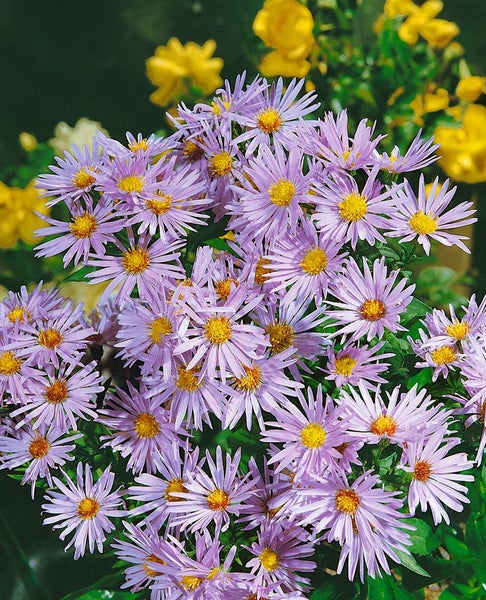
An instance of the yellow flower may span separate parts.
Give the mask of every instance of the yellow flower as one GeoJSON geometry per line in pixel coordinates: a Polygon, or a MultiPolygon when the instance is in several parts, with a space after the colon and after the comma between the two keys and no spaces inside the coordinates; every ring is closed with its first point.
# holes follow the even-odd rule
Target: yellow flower
{"type": "Polygon", "coordinates": [[[435,140],[440,146],[439,153],[441,157],[439,164],[451,179],[468,183],[477,183],[486,181],[486,107],[476,104],[470,104],[465,111],[461,127],[438,126],[434,133],[435,140]]]}
{"type": "Polygon", "coordinates": [[[458,82],[455,93],[462,100],[473,102],[478,99],[485,89],[486,78],[479,76],[468,76],[463,78],[458,82]]]}
{"type": "Polygon", "coordinates": [[[394,18],[400,15],[408,15],[415,11],[419,7],[411,0],[386,0],[384,7],[384,13],[387,17],[394,18]]]}
{"type": "Polygon", "coordinates": [[[27,132],[21,132],[19,135],[19,142],[21,146],[26,152],[30,152],[36,149],[37,145],[38,145],[36,137],[32,134],[27,132]]]}
{"type": "Polygon", "coordinates": [[[32,245],[37,242],[39,238],[34,237],[34,231],[46,224],[36,213],[48,214],[45,199],[40,197],[34,182],[32,182],[24,189],[13,187],[9,187],[0,181],[0,248],[8,248],[14,246],[19,238],[26,243],[32,245]]]}
{"type": "Polygon", "coordinates": [[[416,44],[418,41],[420,30],[427,22],[438,14],[444,6],[440,0],[428,0],[422,5],[417,7],[411,12],[406,20],[401,25],[398,32],[400,38],[407,43],[411,45],[416,44]]]}
{"type": "Polygon", "coordinates": [[[57,155],[62,156],[66,151],[70,151],[73,145],[81,147],[85,145],[90,149],[92,148],[93,138],[98,131],[108,135],[107,131],[103,129],[101,123],[82,117],[77,121],[73,127],[69,126],[66,122],[62,121],[55,126],[53,138],[49,140],[49,144],[55,149],[57,155]]]}
{"type": "Polygon", "coordinates": [[[430,84],[425,94],[418,94],[410,104],[410,105],[416,116],[416,121],[419,122],[422,116],[427,113],[435,112],[446,109],[449,104],[449,94],[447,90],[443,88],[436,88],[434,84],[430,84]]]}
{"type": "Polygon", "coordinates": [[[151,82],[159,88],[151,94],[150,100],[157,105],[164,106],[170,103],[173,99],[177,100],[187,92],[187,79],[195,86],[200,88],[204,94],[209,94],[222,84],[222,80],[219,74],[223,66],[223,60],[213,56],[217,43],[213,40],[208,40],[201,46],[191,41],[184,45],[176,38],[170,38],[166,46],[158,46],[154,55],[146,60],[147,75],[151,82]]]}
{"type": "Polygon", "coordinates": [[[312,14],[309,9],[301,4],[296,0],[265,0],[263,7],[257,14],[253,23],[253,32],[262,39],[264,43],[275,51],[264,57],[259,68],[264,76],[283,75],[287,76],[304,77],[310,69],[310,64],[306,59],[311,52],[314,44],[314,38],[313,34],[314,20],[312,14]]]}
{"type": "Polygon", "coordinates": [[[454,37],[458,35],[460,31],[457,25],[453,22],[442,19],[433,19],[426,22],[420,27],[420,34],[428,43],[431,48],[443,48],[449,44],[454,37]]]}

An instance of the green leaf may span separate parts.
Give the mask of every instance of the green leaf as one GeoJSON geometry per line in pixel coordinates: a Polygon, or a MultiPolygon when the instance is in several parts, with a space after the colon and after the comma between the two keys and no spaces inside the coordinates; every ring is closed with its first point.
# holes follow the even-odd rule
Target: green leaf
{"type": "Polygon", "coordinates": [[[76,270],[71,273],[64,278],[63,281],[84,282],[87,274],[94,272],[97,269],[94,267],[84,266],[76,270]]]}
{"type": "Polygon", "coordinates": [[[407,307],[406,311],[401,315],[401,319],[403,323],[407,323],[412,320],[422,317],[431,312],[432,310],[428,305],[414,297],[407,307]]]}
{"type": "Polygon", "coordinates": [[[409,547],[410,552],[414,554],[423,555],[429,554],[439,546],[440,542],[434,534],[430,526],[423,520],[415,518],[407,519],[407,523],[415,527],[415,530],[410,532],[409,535],[413,545],[409,547]]]}
{"type": "Polygon", "coordinates": [[[230,251],[230,248],[226,240],[220,237],[216,238],[209,239],[204,241],[204,245],[206,245],[219,250],[224,251],[230,251]]]}
{"type": "Polygon", "coordinates": [[[421,567],[413,556],[406,553],[397,549],[394,550],[400,561],[401,564],[413,572],[417,574],[421,575],[425,577],[430,577],[429,573],[421,567]]]}
{"type": "Polygon", "coordinates": [[[106,590],[94,590],[80,596],[78,596],[78,600],[133,600],[140,597],[139,595],[135,595],[128,592],[117,592],[106,590]]]}

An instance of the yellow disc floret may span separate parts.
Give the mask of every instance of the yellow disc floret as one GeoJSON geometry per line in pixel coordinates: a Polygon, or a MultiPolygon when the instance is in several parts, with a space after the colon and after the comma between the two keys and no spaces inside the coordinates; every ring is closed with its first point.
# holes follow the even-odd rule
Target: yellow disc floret
{"type": "Polygon", "coordinates": [[[317,275],[323,271],[324,271],[327,265],[327,256],[325,252],[321,247],[315,247],[310,250],[306,252],[303,258],[299,264],[303,271],[305,273],[309,275],[317,275]]]}
{"type": "Polygon", "coordinates": [[[386,312],[386,308],[383,302],[377,299],[367,299],[362,305],[360,309],[360,313],[365,320],[374,322],[380,320],[385,316],[386,312]]]}
{"type": "Polygon", "coordinates": [[[168,482],[166,488],[164,495],[165,499],[170,502],[181,501],[185,500],[185,498],[180,496],[175,495],[178,492],[183,492],[183,493],[187,492],[187,488],[184,485],[184,480],[179,478],[174,478],[168,482]]]}
{"type": "Polygon", "coordinates": [[[242,378],[236,380],[236,386],[239,391],[248,391],[253,392],[260,388],[262,381],[262,376],[261,369],[256,365],[252,367],[244,366],[245,374],[242,378]]]}
{"type": "Polygon", "coordinates": [[[285,207],[289,206],[295,194],[295,186],[292,182],[287,179],[281,179],[274,183],[267,189],[269,195],[270,201],[275,205],[281,207],[285,207]]]}
{"type": "Polygon", "coordinates": [[[456,321],[455,323],[449,324],[446,328],[446,333],[451,337],[459,341],[464,339],[470,331],[470,325],[465,321],[456,321]]]}
{"type": "Polygon", "coordinates": [[[160,433],[160,426],[156,418],[151,414],[146,412],[142,412],[136,417],[134,421],[134,429],[136,434],[138,438],[147,438],[151,439],[160,433]]]}
{"type": "Polygon", "coordinates": [[[43,457],[47,455],[50,448],[50,444],[44,436],[39,435],[34,438],[30,443],[28,448],[29,452],[33,459],[38,459],[43,457]]]}
{"type": "Polygon", "coordinates": [[[356,365],[357,361],[350,356],[345,354],[340,357],[335,359],[334,367],[334,371],[337,375],[341,375],[345,377],[350,377],[356,365]]]}
{"type": "Polygon", "coordinates": [[[176,381],[176,385],[178,389],[189,392],[194,392],[202,385],[202,381],[199,381],[197,376],[198,370],[196,369],[187,369],[182,366],[178,368],[178,376],[176,381]]]}
{"type": "Polygon", "coordinates": [[[10,351],[0,353],[0,375],[7,376],[13,375],[19,372],[22,364],[22,360],[16,357],[14,353],[10,351]]]}
{"type": "Polygon", "coordinates": [[[163,193],[159,193],[160,200],[156,199],[152,199],[146,200],[146,206],[148,210],[149,210],[157,216],[165,214],[171,207],[172,199],[172,195],[167,195],[163,193]]]}
{"type": "Polygon", "coordinates": [[[230,502],[230,497],[228,493],[224,490],[216,488],[208,494],[207,499],[207,503],[208,507],[212,510],[225,510],[229,506],[230,502]]]}
{"type": "Polygon", "coordinates": [[[413,474],[413,478],[423,483],[428,480],[432,471],[431,465],[429,461],[422,460],[418,460],[415,464],[413,474]]]}
{"type": "Polygon", "coordinates": [[[278,555],[275,551],[268,547],[267,547],[259,554],[259,559],[262,566],[268,571],[273,571],[279,567],[280,563],[278,555]]]}
{"type": "Polygon", "coordinates": [[[433,362],[437,365],[442,365],[451,363],[455,361],[457,357],[457,355],[453,348],[449,346],[441,346],[433,351],[431,354],[431,358],[433,362]]]}
{"type": "Polygon", "coordinates": [[[46,388],[45,395],[46,401],[53,404],[58,404],[64,402],[68,397],[68,387],[66,381],[63,379],[56,379],[46,388]]]}
{"type": "Polygon", "coordinates": [[[77,512],[78,516],[85,520],[93,519],[99,512],[100,506],[97,500],[93,498],[89,497],[84,497],[78,504],[77,508],[77,512]]]}
{"type": "Polygon", "coordinates": [[[95,218],[93,214],[86,212],[85,211],[82,215],[74,216],[71,223],[69,223],[69,228],[74,237],[81,238],[87,238],[91,236],[96,230],[98,226],[95,218]]]}
{"type": "Polygon", "coordinates": [[[220,153],[213,155],[209,161],[209,169],[212,175],[218,177],[226,175],[230,173],[233,167],[233,159],[229,153],[225,152],[220,152],[220,153]]]}
{"type": "Polygon", "coordinates": [[[358,508],[360,504],[360,498],[357,492],[349,488],[345,489],[341,489],[337,491],[336,496],[335,504],[337,509],[342,512],[349,514],[354,514],[358,508]]]}
{"type": "Polygon", "coordinates": [[[387,415],[381,415],[377,418],[376,418],[370,426],[370,432],[376,435],[381,436],[392,436],[396,432],[397,426],[396,422],[391,416],[387,415]]]}
{"type": "Polygon", "coordinates": [[[163,316],[157,318],[150,324],[148,337],[156,344],[161,342],[165,336],[173,332],[172,324],[168,318],[163,316]]]}
{"type": "Polygon", "coordinates": [[[292,346],[294,337],[294,331],[292,327],[285,322],[275,322],[265,327],[265,332],[269,335],[269,339],[271,346],[271,354],[277,354],[292,346]]]}
{"type": "Polygon", "coordinates": [[[411,229],[418,234],[427,235],[435,232],[437,228],[437,218],[434,218],[428,214],[425,214],[421,211],[417,211],[410,218],[408,222],[411,229]]]}
{"type": "Polygon", "coordinates": [[[150,263],[150,259],[148,251],[144,249],[137,247],[127,251],[123,254],[122,261],[122,265],[126,272],[133,275],[137,275],[145,271],[148,267],[150,263]]]}
{"type": "Polygon", "coordinates": [[[72,181],[75,186],[79,189],[83,189],[87,188],[93,184],[97,179],[85,169],[81,167],[72,177],[72,181]]]}
{"type": "Polygon", "coordinates": [[[231,324],[228,318],[223,316],[209,318],[204,327],[204,334],[211,344],[220,345],[229,341],[232,335],[231,324]]]}
{"type": "Polygon", "coordinates": [[[122,191],[128,193],[139,193],[143,191],[145,185],[142,177],[135,175],[131,175],[122,178],[118,180],[118,188],[122,191]]]}
{"type": "Polygon", "coordinates": [[[200,586],[203,581],[203,579],[199,577],[190,575],[184,575],[181,579],[180,584],[190,592],[194,591],[196,588],[200,586]]]}
{"type": "Polygon", "coordinates": [[[312,449],[319,448],[324,444],[326,437],[326,432],[322,426],[318,423],[309,423],[302,428],[300,435],[301,443],[308,448],[312,449]]]}
{"type": "Polygon", "coordinates": [[[38,336],[38,340],[39,344],[51,350],[55,348],[60,345],[63,339],[63,336],[60,331],[54,328],[48,328],[40,332],[38,336]]]}
{"type": "Polygon", "coordinates": [[[272,134],[280,129],[282,125],[282,119],[279,113],[275,108],[269,107],[259,112],[257,116],[257,125],[261,131],[268,134],[272,134]]]}
{"type": "Polygon", "coordinates": [[[366,197],[355,192],[352,192],[343,198],[343,199],[338,205],[338,212],[342,219],[349,222],[355,222],[360,220],[367,214],[367,204],[366,197]]]}

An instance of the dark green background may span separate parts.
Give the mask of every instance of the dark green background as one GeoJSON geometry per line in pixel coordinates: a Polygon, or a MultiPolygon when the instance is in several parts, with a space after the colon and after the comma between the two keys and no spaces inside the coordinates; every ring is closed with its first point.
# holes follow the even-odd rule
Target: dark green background
{"type": "MultiPolygon", "coordinates": [[[[0,0],[0,168],[22,161],[23,155],[18,143],[18,133],[29,130],[42,141],[52,138],[54,126],[61,120],[73,125],[82,116],[100,121],[113,137],[123,140],[126,130],[147,135],[164,124],[163,110],[150,103],[148,98],[154,88],[145,76],[145,60],[154,53],[156,46],[165,44],[172,35],[184,42],[191,40],[201,43],[210,37],[217,41],[216,55],[225,58],[223,77],[232,78],[245,67],[252,73],[251,54],[259,40],[252,34],[251,23],[262,2],[258,0],[103,0],[0,0]]],[[[49,529],[41,526],[40,495],[34,503],[30,499],[30,491],[19,486],[2,472],[0,476],[0,509],[36,568],[48,598],[58,600],[62,595],[98,579],[106,570],[104,559],[85,558],[75,562],[62,551],[63,545],[49,529]]],[[[479,0],[447,0],[440,16],[456,21],[462,30],[458,40],[466,47],[468,59],[481,74],[486,74],[486,39],[484,32],[486,17],[486,2],[479,0]]],[[[20,585],[5,552],[0,549],[0,600],[39,600],[20,585]]],[[[484,236],[480,233],[486,222],[486,197],[484,186],[477,186],[481,223],[477,226],[474,259],[477,268],[481,267],[485,256],[484,236]]],[[[363,0],[378,7],[383,3],[372,0],[363,0]]]]}

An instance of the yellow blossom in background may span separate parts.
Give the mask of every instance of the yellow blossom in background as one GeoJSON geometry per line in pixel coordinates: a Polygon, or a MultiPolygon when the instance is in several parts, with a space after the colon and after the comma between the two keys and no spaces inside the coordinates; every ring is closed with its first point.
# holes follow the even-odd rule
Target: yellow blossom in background
{"type": "Polygon", "coordinates": [[[420,29],[420,34],[428,43],[431,48],[445,48],[452,40],[456,36],[460,33],[458,26],[453,22],[442,19],[433,19],[426,22],[420,29]]]}
{"type": "Polygon", "coordinates": [[[408,15],[415,11],[419,7],[411,0],[386,0],[383,11],[386,16],[392,18],[401,15],[408,15]]]}
{"type": "Polygon", "coordinates": [[[435,19],[436,15],[440,13],[443,7],[443,3],[439,0],[428,0],[420,6],[416,6],[406,5],[409,12],[396,14],[407,14],[408,16],[399,28],[398,33],[399,37],[408,44],[413,45],[417,43],[420,35],[424,38],[432,48],[445,48],[459,32],[459,29],[455,23],[442,19],[435,19]]]}
{"type": "Polygon", "coordinates": [[[157,47],[155,55],[147,59],[146,64],[147,75],[152,84],[158,86],[157,90],[151,94],[150,100],[157,105],[164,106],[187,93],[187,79],[195,86],[200,88],[204,94],[210,94],[223,83],[219,74],[224,64],[221,58],[213,57],[216,47],[216,41],[208,40],[201,46],[191,41],[184,45],[176,38],[170,38],[166,46],[157,47]]]}
{"type": "Polygon", "coordinates": [[[19,135],[19,142],[21,146],[26,152],[30,152],[36,149],[38,143],[36,138],[34,135],[27,132],[21,132],[19,135]]]}
{"type": "Polygon", "coordinates": [[[312,50],[315,41],[313,34],[314,20],[311,11],[296,0],[265,0],[262,8],[257,14],[253,22],[253,31],[268,46],[275,50],[263,58],[259,66],[259,70],[263,75],[268,77],[278,75],[304,77],[310,69],[310,62],[306,60],[312,50]]]}
{"type": "Polygon", "coordinates": [[[76,123],[73,127],[69,126],[66,122],[62,121],[57,124],[54,130],[54,137],[49,140],[49,144],[55,149],[57,155],[61,156],[67,151],[71,150],[73,145],[80,147],[86,146],[91,150],[94,135],[100,130],[107,136],[108,132],[102,128],[101,123],[82,117],[76,123]]]}
{"type": "Polygon", "coordinates": [[[440,157],[439,164],[450,178],[471,184],[486,181],[486,107],[476,104],[470,104],[465,111],[461,127],[437,126],[434,132],[435,142],[441,145],[439,151],[440,157]]]}
{"type": "Polygon", "coordinates": [[[39,192],[33,181],[24,189],[13,187],[9,187],[0,181],[0,248],[6,248],[13,247],[19,239],[28,244],[32,245],[40,239],[34,237],[34,231],[39,228],[46,224],[36,213],[47,215],[48,211],[45,199],[40,197],[39,192]]]}
{"type": "Polygon", "coordinates": [[[446,109],[449,104],[449,94],[447,90],[443,88],[436,88],[435,84],[430,84],[425,94],[418,94],[410,104],[410,105],[416,116],[415,121],[419,124],[423,124],[422,117],[423,115],[428,113],[435,112],[446,109]]]}
{"type": "Polygon", "coordinates": [[[456,94],[459,99],[471,102],[473,102],[478,99],[485,89],[486,78],[481,76],[468,76],[462,78],[458,83],[456,89],[456,94]]]}

